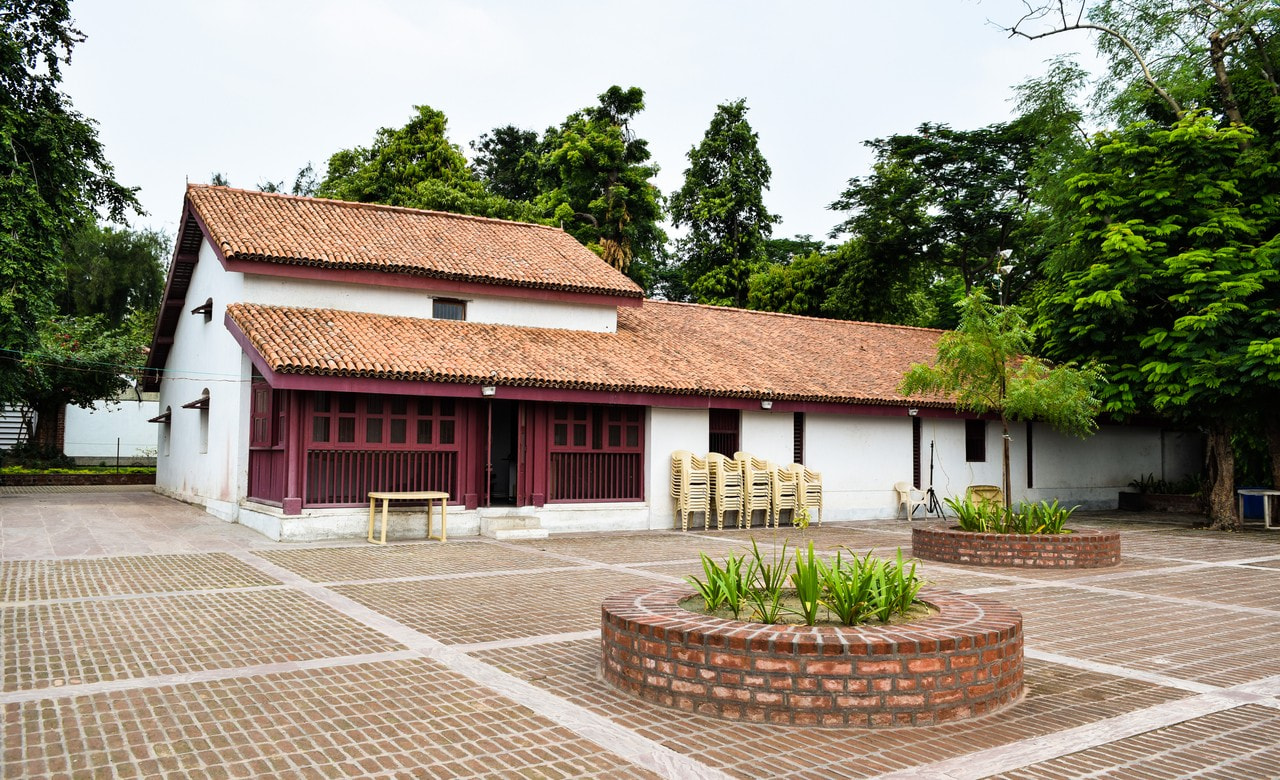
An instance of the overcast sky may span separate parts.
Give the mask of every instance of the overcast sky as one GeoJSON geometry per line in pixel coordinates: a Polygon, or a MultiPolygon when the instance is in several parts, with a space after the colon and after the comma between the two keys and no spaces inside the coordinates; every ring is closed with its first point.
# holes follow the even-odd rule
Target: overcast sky
{"type": "Polygon", "coordinates": [[[1018,0],[850,0],[831,2],[677,1],[591,2],[396,0],[75,0],[71,13],[88,40],[75,50],[63,84],[78,110],[99,123],[99,136],[122,184],[136,186],[147,214],[133,224],[175,230],[186,180],[206,183],[213,171],[225,172],[233,186],[251,188],[266,180],[291,182],[296,171],[310,161],[320,171],[338,149],[370,144],[378,127],[405,125],[415,104],[428,104],[448,115],[450,139],[469,153],[468,142],[494,127],[510,123],[540,131],[587,105],[612,84],[644,88],[647,106],[634,123],[661,169],[656,183],[665,194],[681,186],[688,150],[700,140],[718,104],[743,97],[774,176],[765,204],[784,219],[773,234],[824,236],[841,217],[826,209],[853,176],[866,175],[871,160],[863,140],[912,130],[926,120],[968,129],[1010,119],[1012,86],[1044,71],[1046,61],[1063,51],[1091,51],[1091,41],[1076,33],[1039,41],[1011,40],[987,20],[1011,23],[1023,7],[1018,0]]]}

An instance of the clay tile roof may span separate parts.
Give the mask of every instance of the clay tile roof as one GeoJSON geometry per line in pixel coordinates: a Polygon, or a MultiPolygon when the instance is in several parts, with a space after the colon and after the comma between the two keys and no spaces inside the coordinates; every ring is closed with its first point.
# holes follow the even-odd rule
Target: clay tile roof
{"type": "Polygon", "coordinates": [[[187,196],[214,241],[228,259],[387,272],[483,283],[603,294],[634,298],[643,296],[640,287],[559,228],[441,212],[266,193],[202,185],[189,185],[187,196]]]}
{"type": "MultiPolygon", "coordinates": [[[[619,309],[617,334],[411,318],[334,310],[232,304],[227,314],[274,372],[589,390],[899,405],[909,403],[896,391],[904,373],[914,362],[932,362],[939,330],[818,319],[716,307],[645,300],[642,306],[619,309]]],[[[944,401],[912,399],[910,405],[943,406],[944,401]]]]}

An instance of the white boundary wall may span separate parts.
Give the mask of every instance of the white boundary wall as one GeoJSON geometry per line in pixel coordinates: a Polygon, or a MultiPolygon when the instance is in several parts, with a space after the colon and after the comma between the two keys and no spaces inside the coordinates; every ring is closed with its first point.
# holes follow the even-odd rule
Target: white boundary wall
{"type": "Polygon", "coordinates": [[[89,409],[68,405],[65,410],[64,455],[82,460],[98,459],[112,464],[118,453],[122,462],[141,460],[150,463],[157,447],[156,426],[147,421],[158,414],[156,400],[128,400],[98,401],[89,409]]]}

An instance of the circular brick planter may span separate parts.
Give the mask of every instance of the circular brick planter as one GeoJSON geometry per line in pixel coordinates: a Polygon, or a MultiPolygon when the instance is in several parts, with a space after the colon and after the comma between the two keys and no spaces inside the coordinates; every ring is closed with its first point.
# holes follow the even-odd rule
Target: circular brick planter
{"type": "Polygon", "coordinates": [[[956,527],[918,526],[912,529],[912,555],[917,558],[941,562],[975,565],[1055,568],[1099,568],[1119,565],[1121,559],[1120,533],[1114,531],[1078,530],[1063,534],[1004,534],[967,532],[956,527]]]}
{"type": "Polygon", "coordinates": [[[602,676],[615,687],[656,704],[733,720],[797,725],[879,727],[934,724],[989,713],[1018,699],[1023,689],[1022,615],[1015,609],[992,600],[931,588],[922,589],[919,598],[937,609],[939,614],[914,623],[886,626],[876,624],[851,627],[767,625],[727,620],[691,612],[679,604],[695,592],[682,586],[652,586],[608,597],[602,605],[602,676]]]}

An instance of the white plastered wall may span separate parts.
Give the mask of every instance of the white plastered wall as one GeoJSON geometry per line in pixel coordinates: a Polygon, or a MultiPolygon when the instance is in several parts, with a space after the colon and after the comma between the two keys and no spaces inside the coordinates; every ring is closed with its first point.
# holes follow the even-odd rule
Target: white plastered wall
{"type": "Polygon", "coordinates": [[[654,407],[649,410],[646,434],[646,501],[649,508],[648,527],[654,529],[678,528],[679,524],[670,490],[671,470],[671,452],[678,450],[687,450],[699,455],[705,454],[709,438],[709,412],[705,409],[677,409],[654,407]]]}
{"type": "Polygon", "coordinates": [[[116,401],[97,401],[88,409],[72,405],[65,407],[65,422],[64,455],[83,461],[97,459],[113,464],[118,452],[122,463],[140,459],[149,463],[157,446],[155,426],[147,421],[158,414],[156,400],[121,400],[116,401]]]}
{"type": "Polygon", "coordinates": [[[390,286],[346,284],[326,281],[265,276],[245,275],[242,301],[271,305],[311,308],[325,308],[419,318],[431,318],[433,296],[467,300],[466,320],[473,322],[547,328],[559,328],[598,332],[615,332],[617,321],[616,307],[611,306],[475,295],[460,296],[455,293],[434,293],[430,290],[390,286]]]}
{"type": "Polygon", "coordinates": [[[157,458],[157,490],[177,498],[205,506],[208,512],[228,520],[236,520],[240,501],[247,493],[247,443],[251,364],[223,323],[227,303],[243,301],[243,275],[225,271],[206,241],[201,248],[161,380],[159,410],[171,409],[170,440],[167,455],[162,443],[157,458]],[[198,399],[205,389],[209,390],[208,448],[201,453],[200,410],[181,408],[185,404],[198,399]],[[203,315],[188,312],[209,298],[213,300],[212,316],[207,322],[203,315]]]}
{"type": "Polygon", "coordinates": [[[808,413],[805,417],[804,461],[807,467],[823,474],[823,520],[850,520],[890,517],[895,496],[892,487],[896,481],[911,480],[912,446],[910,418],[808,413]]]}
{"type": "MultiPolygon", "coordinates": [[[[793,433],[794,413],[757,410],[745,410],[741,414],[739,447],[741,451],[749,453],[754,457],[770,461],[780,466],[784,466],[793,462],[794,448],[793,433]]],[[[704,436],[701,450],[705,451],[708,442],[704,436]]]]}

